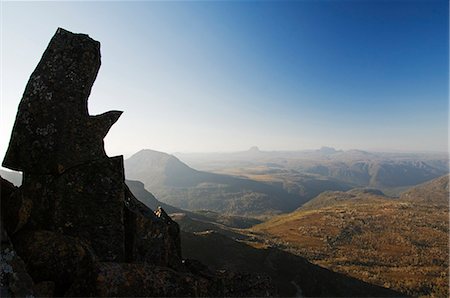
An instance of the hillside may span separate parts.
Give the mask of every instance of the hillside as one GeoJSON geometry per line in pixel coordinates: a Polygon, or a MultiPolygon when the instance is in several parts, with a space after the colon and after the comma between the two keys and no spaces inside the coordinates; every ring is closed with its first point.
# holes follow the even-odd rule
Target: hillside
{"type": "MultiPolygon", "coordinates": [[[[199,211],[195,212],[185,211],[160,202],[150,193],[144,189],[143,183],[136,181],[126,181],[133,193],[147,206],[155,208],[160,205],[171,213],[171,217],[180,225],[183,257],[189,260],[185,262],[196,262],[190,259],[197,259],[209,266],[212,270],[235,270],[254,273],[264,273],[271,277],[279,295],[286,296],[306,295],[313,296],[375,296],[379,297],[386,296],[401,296],[398,293],[379,287],[333,272],[312,264],[305,259],[261,243],[250,232],[241,229],[257,224],[256,220],[235,216],[229,216],[209,211],[199,211]]],[[[211,270],[196,263],[196,269],[205,274],[211,274],[211,270]]]]}
{"type": "Polygon", "coordinates": [[[281,215],[254,227],[252,231],[272,244],[293,252],[331,270],[347,274],[370,283],[388,287],[409,295],[442,297],[448,295],[448,235],[449,231],[448,218],[448,192],[444,186],[448,181],[448,175],[404,193],[400,199],[391,199],[380,194],[365,191],[328,192],[319,196],[292,213],[281,215]],[[447,202],[445,208],[432,202],[447,202]],[[431,198],[428,194],[436,194],[431,198]]]}
{"type": "Polygon", "coordinates": [[[261,222],[260,220],[238,216],[228,215],[206,210],[192,211],[188,211],[177,208],[160,201],[151,193],[144,188],[144,183],[137,181],[126,180],[127,185],[135,196],[139,200],[152,210],[156,210],[161,207],[174,219],[179,223],[182,230],[192,232],[210,230],[224,231],[224,234],[231,235],[227,228],[237,228],[241,229],[248,228],[261,222]]]}
{"type": "Polygon", "coordinates": [[[359,202],[367,204],[372,203],[377,204],[375,203],[385,202],[387,198],[381,191],[373,189],[353,189],[347,192],[337,191],[330,191],[324,192],[319,195],[306,203],[299,208],[301,210],[311,210],[318,209],[324,207],[331,207],[335,205],[350,203],[359,203],[359,202]]]}
{"type": "Polygon", "coordinates": [[[293,210],[302,203],[300,198],[291,194],[280,188],[248,179],[194,170],[173,156],[152,150],[142,150],[125,161],[126,178],[142,181],[147,189],[151,190],[161,201],[182,209],[193,210],[205,209],[228,214],[243,215],[258,215],[279,213],[293,210]]]}
{"type": "Polygon", "coordinates": [[[360,281],[342,274],[336,273],[312,264],[303,258],[273,247],[253,243],[253,246],[241,241],[236,241],[215,232],[208,231],[200,233],[181,233],[181,240],[183,249],[182,254],[187,258],[195,258],[215,269],[237,270],[247,272],[263,272],[271,277],[281,297],[382,297],[391,297],[402,296],[400,293],[360,281]]]}
{"type": "Polygon", "coordinates": [[[414,203],[433,204],[448,206],[449,204],[449,176],[447,175],[419,185],[408,190],[401,194],[400,199],[410,202],[414,203]]]}

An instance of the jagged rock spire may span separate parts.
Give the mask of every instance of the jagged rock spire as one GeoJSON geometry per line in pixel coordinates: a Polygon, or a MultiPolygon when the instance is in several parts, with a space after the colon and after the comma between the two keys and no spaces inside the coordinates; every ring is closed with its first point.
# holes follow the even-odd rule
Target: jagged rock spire
{"type": "Polygon", "coordinates": [[[59,28],[51,40],[38,65],[32,74],[25,89],[17,114],[9,146],[2,166],[27,173],[50,174],[59,174],[71,167],[104,157],[106,157],[103,144],[103,139],[112,125],[117,121],[122,112],[118,111],[112,111],[96,116],[89,116],[87,101],[98,72],[100,65],[100,43],[84,34],[75,34],[59,28]]]}

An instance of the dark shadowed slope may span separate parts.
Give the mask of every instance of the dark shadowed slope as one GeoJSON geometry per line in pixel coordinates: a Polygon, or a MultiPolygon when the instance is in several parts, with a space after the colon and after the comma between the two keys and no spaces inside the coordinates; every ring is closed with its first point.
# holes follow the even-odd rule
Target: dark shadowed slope
{"type": "Polygon", "coordinates": [[[148,207],[153,210],[159,209],[157,207],[161,207],[168,213],[175,213],[186,212],[180,209],[164,203],[160,201],[151,193],[144,188],[144,184],[139,181],[129,180],[125,180],[126,183],[132,192],[136,197],[138,199],[148,207]]]}
{"type": "Polygon", "coordinates": [[[403,296],[397,292],[369,284],[353,278],[337,273],[328,270],[312,264],[303,258],[275,248],[256,248],[241,242],[233,240],[218,233],[212,232],[197,233],[193,234],[182,232],[183,255],[187,258],[196,258],[216,269],[231,269],[249,272],[264,272],[272,277],[280,296],[315,297],[386,297],[403,296]]]}

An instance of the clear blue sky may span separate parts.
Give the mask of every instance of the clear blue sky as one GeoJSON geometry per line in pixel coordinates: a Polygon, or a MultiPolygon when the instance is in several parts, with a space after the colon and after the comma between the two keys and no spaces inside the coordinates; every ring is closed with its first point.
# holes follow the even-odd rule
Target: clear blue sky
{"type": "Polygon", "coordinates": [[[27,81],[57,27],[88,34],[102,43],[102,66],[89,101],[90,114],[95,114],[114,109],[126,111],[105,139],[109,154],[130,154],[145,147],[168,152],[181,151],[225,151],[242,150],[254,145],[267,150],[289,150],[315,148],[325,145],[345,149],[421,151],[447,151],[448,126],[449,38],[448,1],[255,1],[205,2],[2,2],[2,91],[0,155],[4,155],[18,104],[27,81]]]}

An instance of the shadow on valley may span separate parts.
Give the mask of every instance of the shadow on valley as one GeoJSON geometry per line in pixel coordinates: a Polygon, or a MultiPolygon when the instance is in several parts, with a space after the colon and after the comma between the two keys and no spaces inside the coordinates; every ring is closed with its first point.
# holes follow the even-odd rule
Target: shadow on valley
{"type": "Polygon", "coordinates": [[[395,291],[370,284],[342,274],[336,273],[313,264],[303,258],[275,248],[255,248],[245,243],[233,240],[216,232],[208,231],[209,232],[193,233],[182,232],[181,236],[183,256],[188,259],[197,259],[214,269],[222,269],[264,273],[268,274],[272,279],[280,296],[300,297],[304,296],[353,297],[399,297],[405,295],[395,291]]]}

